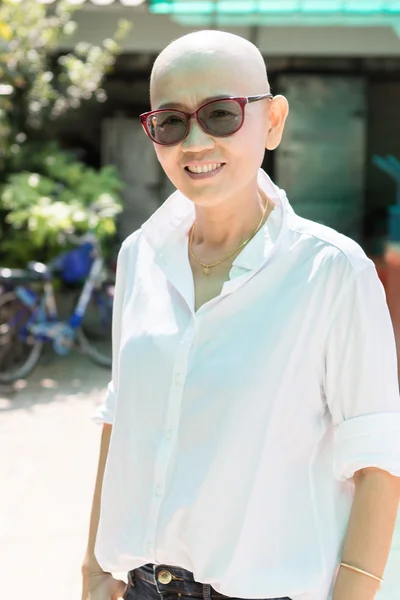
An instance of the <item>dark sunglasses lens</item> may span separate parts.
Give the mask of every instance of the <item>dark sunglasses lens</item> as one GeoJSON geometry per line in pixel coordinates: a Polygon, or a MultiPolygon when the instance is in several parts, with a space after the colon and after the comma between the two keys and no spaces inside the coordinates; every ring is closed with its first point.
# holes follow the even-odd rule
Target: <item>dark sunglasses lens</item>
{"type": "Polygon", "coordinates": [[[212,134],[219,136],[225,136],[233,134],[241,127],[243,120],[243,114],[242,109],[239,103],[233,100],[214,101],[201,109],[198,115],[199,119],[205,128],[212,134]]]}
{"type": "Polygon", "coordinates": [[[147,129],[152,139],[157,143],[167,145],[178,143],[185,135],[187,127],[187,118],[181,113],[174,111],[156,111],[147,117],[146,122],[147,129]]]}

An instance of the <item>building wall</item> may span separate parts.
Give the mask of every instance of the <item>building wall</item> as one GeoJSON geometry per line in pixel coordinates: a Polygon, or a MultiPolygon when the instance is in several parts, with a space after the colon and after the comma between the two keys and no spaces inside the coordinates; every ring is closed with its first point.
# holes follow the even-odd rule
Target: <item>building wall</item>
{"type": "MultiPolygon", "coordinates": [[[[400,56],[400,40],[393,28],[387,27],[267,27],[260,28],[243,27],[229,28],[225,29],[254,41],[266,56],[283,56],[288,55],[309,56],[400,56]]],[[[124,42],[124,51],[129,52],[158,52],[172,40],[195,29],[181,26],[174,22],[166,15],[150,15],[145,7],[129,8],[116,4],[109,6],[96,7],[88,3],[74,16],[79,28],[76,35],[67,45],[83,40],[99,44],[104,38],[109,37],[115,28],[119,18],[126,18],[132,22],[133,28],[124,42]]]]}

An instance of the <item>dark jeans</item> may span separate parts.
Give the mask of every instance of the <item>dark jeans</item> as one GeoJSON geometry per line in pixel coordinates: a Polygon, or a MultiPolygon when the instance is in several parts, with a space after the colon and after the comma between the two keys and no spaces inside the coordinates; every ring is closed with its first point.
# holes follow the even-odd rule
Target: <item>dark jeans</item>
{"type": "MultiPolygon", "coordinates": [[[[222,600],[234,600],[229,597],[222,594],[213,589],[211,585],[194,581],[193,573],[180,567],[148,563],[128,573],[128,587],[123,599],[127,600],[191,600],[194,598],[201,598],[204,600],[211,600],[215,599],[222,600]]],[[[291,600],[288,598],[280,598],[278,599],[264,599],[267,600],[291,600]]]]}

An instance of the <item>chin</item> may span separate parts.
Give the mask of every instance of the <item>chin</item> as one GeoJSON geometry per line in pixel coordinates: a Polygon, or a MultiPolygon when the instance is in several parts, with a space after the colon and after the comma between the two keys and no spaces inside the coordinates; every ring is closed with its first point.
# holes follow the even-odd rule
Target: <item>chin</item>
{"type": "Polygon", "coordinates": [[[227,189],[222,190],[214,189],[210,186],[189,186],[185,185],[178,188],[180,192],[198,206],[207,207],[215,206],[222,203],[230,195],[227,189]]]}

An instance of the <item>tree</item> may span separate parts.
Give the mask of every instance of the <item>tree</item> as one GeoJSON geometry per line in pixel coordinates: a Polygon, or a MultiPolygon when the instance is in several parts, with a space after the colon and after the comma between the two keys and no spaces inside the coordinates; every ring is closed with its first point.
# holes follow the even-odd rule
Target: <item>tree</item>
{"type": "MultiPolygon", "coordinates": [[[[113,38],[105,39],[101,46],[80,42],[74,50],[60,56],[58,50],[62,41],[74,33],[77,24],[71,19],[76,7],[63,0],[48,5],[32,0],[3,0],[0,6],[0,208],[3,212],[0,251],[10,259],[10,248],[15,247],[15,227],[25,230],[29,233],[29,223],[40,222],[42,228],[46,226],[46,219],[32,219],[31,212],[41,206],[46,207],[47,214],[53,202],[58,202],[58,209],[52,212],[60,213],[60,203],[74,202],[76,210],[86,210],[89,203],[98,201],[96,171],[82,168],[79,175],[88,177],[92,182],[94,195],[87,194],[85,200],[76,196],[76,191],[68,195],[68,180],[59,180],[54,177],[54,168],[49,170],[52,157],[60,164],[75,165],[75,170],[80,171],[79,164],[60,150],[51,140],[51,122],[63,116],[70,110],[76,109],[84,102],[96,100],[104,103],[107,97],[102,87],[104,78],[110,71],[120,50],[119,43],[127,33],[130,25],[125,21],[120,21],[113,38]],[[36,192],[32,197],[37,199],[33,206],[23,200],[22,186],[26,185],[25,194],[31,184],[36,192]],[[46,187],[46,194],[36,193],[46,187]],[[25,212],[21,213],[21,201],[25,212]]],[[[117,191],[120,185],[115,174],[109,167],[102,181],[110,181],[110,187],[104,190],[117,207],[117,191]]],[[[42,235],[30,236],[41,240],[44,249],[42,259],[46,257],[48,239],[42,235]]],[[[15,262],[20,263],[29,252],[29,245],[15,262]]],[[[81,215],[80,222],[90,222],[90,217],[81,215]]],[[[109,219],[112,212],[109,201],[107,214],[109,219]]],[[[112,227],[108,224],[104,229],[111,232],[112,227]]],[[[54,240],[54,226],[50,237],[54,240]]],[[[52,255],[57,250],[53,243],[52,255]]],[[[72,212],[64,206],[64,212],[72,212]]]]}

